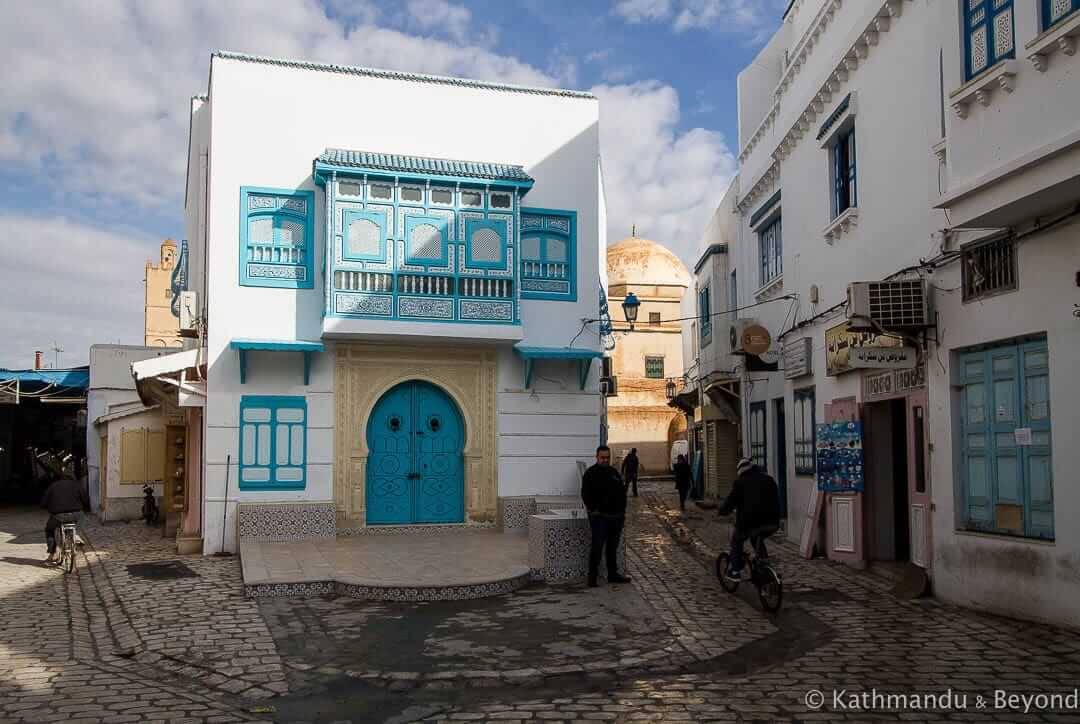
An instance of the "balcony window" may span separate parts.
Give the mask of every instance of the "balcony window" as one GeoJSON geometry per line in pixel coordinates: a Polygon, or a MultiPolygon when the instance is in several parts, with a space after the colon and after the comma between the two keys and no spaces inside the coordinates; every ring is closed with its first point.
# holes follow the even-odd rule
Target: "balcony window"
{"type": "Polygon", "coordinates": [[[478,208],[483,206],[483,200],[482,193],[478,191],[462,191],[460,195],[461,199],[461,205],[467,207],[473,207],[478,208]]]}
{"type": "Polygon", "coordinates": [[[249,187],[241,187],[240,285],[245,286],[309,289],[313,287],[314,193],[309,191],[294,191],[249,187]]]}
{"type": "Polygon", "coordinates": [[[343,182],[338,182],[338,193],[343,196],[356,197],[362,196],[362,188],[359,183],[343,182]]]}
{"type": "Polygon", "coordinates": [[[1041,0],[1041,13],[1042,29],[1047,30],[1080,9],[1080,0],[1041,0]]]}
{"type": "Polygon", "coordinates": [[[373,184],[369,186],[369,198],[375,200],[391,201],[393,197],[393,191],[391,186],[383,184],[373,184]]]}
{"type": "Polygon", "coordinates": [[[781,218],[777,217],[760,231],[758,235],[759,251],[759,266],[761,286],[765,286],[782,275],[783,269],[782,227],[781,218]]]}
{"type": "Polygon", "coordinates": [[[423,189],[416,187],[411,187],[407,186],[400,189],[400,198],[403,203],[418,204],[423,204],[423,189]]]}
{"type": "Polygon", "coordinates": [[[703,347],[707,344],[711,338],[711,310],[710,287],[706,286],[698,290],[698,315],[700,322],[700,333],[703,347]]]}
{"type": "Polygon", "coordinates": [[[964,20],[965,76],[968,81],[1004,59],[1015,57],[1014,39],[1013,0],[962,0],[964,20]]]}
{"type": "Polygon", "coordinates": [[[857,206],[855,130],[852,126],[847,130],[838,134],[830,150],[832,173],[833,196],[832,205],[832,218],[835,219],[849,209],[857,206]]]}
{"type": "Polygon", "coordinates": [[[570,211],[522,209],[521,223],[522,233],[520,253],[521,261],[521,290],[523,298],[574,301],[576,297],[576,213],[570,211]]]}
{"type": "Polygon", "coordinates": [[[431,203],[439,205],[444,205],[448,206],[453,204],[453,192],[448,189],[433,188],[431,191],[431,203]]]}
{"type": "Polygon", "coordinates": [[[512,209],[512,196],[508,193],[493,193],[490,194],[490,205],[492,209],[512,209]]]}

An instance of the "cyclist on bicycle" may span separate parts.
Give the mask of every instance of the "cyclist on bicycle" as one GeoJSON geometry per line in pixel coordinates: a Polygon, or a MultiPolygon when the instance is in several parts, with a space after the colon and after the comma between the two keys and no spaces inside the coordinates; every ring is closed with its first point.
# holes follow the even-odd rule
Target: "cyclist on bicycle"
{"type": "Polygon", "coordinates": [[[764,540],[779,529],[780,505],[777,482],[745,457],[737,465],[738,476],[731,491],[719,509],[719,515],[725,516],[736,510],[736,518],[731,537],[730,566],[729,578],[740,579],[743,566],[743,547],[748,538],[757,548],[758,555],[763,558],[767,557],[764,540]]]}
{"type": "Polygon", "coordinates": [[[59,558],[56,554],[56,530],[64,523],[76,523],[82,510],[89,509],[89,500],[80,480],[65,477],[56,481],[49,486],[44,495],[41,504],[50,514],[45,527],[45,532],[48,550],[47,564],[56,564],[59,558]]]}

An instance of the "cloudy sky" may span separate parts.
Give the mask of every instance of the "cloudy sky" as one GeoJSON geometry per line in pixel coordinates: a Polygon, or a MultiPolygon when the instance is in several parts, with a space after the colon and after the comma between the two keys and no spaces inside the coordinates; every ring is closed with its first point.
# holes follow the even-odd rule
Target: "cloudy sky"
{"type": "Polygon", "coordinates": [[[142,344],[142,266],[164,237],[183,238],[182,211],[189,97],[206,91],[209,53],[222,50],[511,82],[592,90],[601,100],[601,140],[612,241],[628,236],[633,224],[641,235],[666,243],[689,262],[696,256],[698,236],[735,169],[736,129],[735,78],[779,22],[786,0],[404,0],[367,0],[167,0],[63,2],[40,0],[6,3],[0,33],[0,266],[0,367],[32,367],[33,351],[62,346],[61,367],[85,363],[91,343],[142,344]]]}

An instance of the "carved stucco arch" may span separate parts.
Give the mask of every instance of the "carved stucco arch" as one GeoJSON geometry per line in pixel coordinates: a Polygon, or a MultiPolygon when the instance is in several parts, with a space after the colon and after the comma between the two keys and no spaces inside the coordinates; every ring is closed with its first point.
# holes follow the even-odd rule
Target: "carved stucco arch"
{"type": "Polygon", "coordinates": [[[463,451],[466,522],[489,522],[494,520],[497,500],[496,422],[496,362],[494,349],[485,348],[338,343],[335,361],[335,446],[334,493],[339,527],[363,527],[366,523],[365,486],[368,451],[366,433],[371,413],[379,399],[395,386],[408,381],[426,381],[445,391],[457,406],[465,427],[465,443],[463,451]]]}

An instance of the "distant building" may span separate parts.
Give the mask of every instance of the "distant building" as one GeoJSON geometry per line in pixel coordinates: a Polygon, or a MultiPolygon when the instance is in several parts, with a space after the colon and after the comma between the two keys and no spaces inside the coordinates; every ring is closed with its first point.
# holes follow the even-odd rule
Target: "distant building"
{"type": "Polygon", "coordinates": [[[613,325],[619,340],[612,354],[613,372],[618,379],[618,394],[610,399],[608,409],[609,443],[617,462],[636,446],[646,475],[667,472],[670,465],[669,455],[671,443],[677,439],[686,439],[685,417],[667,405],[665,386],[668,378],[683,375],[682,325],[679,321],[681,303],[690,283],[690,276],[685,266],[674,253],[662,245],[645,239],[630,237],[607,248],[609,306],[617,310],[627,294],[633,292],[641,302],[634,334],[618,334],[628,330],[628,323],[620,320],[613,325]]]}
{"type": "Polygon", "coordinates": [[[180,347],[179,318],[173,313],[172,306],[173,295],[172,286],[172,277],[176,267],[178,254],[176,242],[170,238],[161,243],[159,264],[155,265],[151,260],[147,260],[145,270],[144,339],[144,345],[150,347],[180,347]]]}

